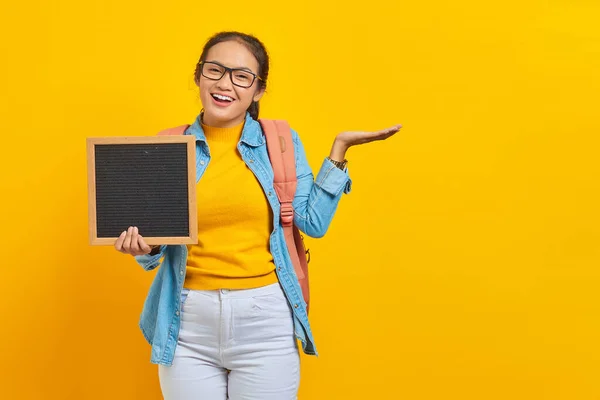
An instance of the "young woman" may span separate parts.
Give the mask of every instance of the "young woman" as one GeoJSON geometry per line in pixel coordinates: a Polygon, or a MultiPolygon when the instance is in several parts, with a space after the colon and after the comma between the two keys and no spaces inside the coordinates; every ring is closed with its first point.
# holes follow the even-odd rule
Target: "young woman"
{"type": "MultiPolygon", "coordinates": [[[[259,103],[267,85],[269,61],[264,45],[255,37],[237,32],[224,32],[214,35],[205,45],[195,72],[203,110],[184,134],[196,136],[197,168],[198,244],[148,247],[136,226],[124,231],[114,245],[118,251],[135,256],[139,264],[148,271],[161,265],[149,291],[140,320],[140,327],[151,348],[151,362],[158,364],[161,389],[166,400],[255,400],[281,400],[296,399],[299,386],[299,356],[296,338],[300,341],[305,354],[317,354],[302,296],[287,249],[279,216],[279,203],[273,187],[273,172],[268,156],[266,144],[258,119],[259,103]]],[[[399,125],[377,132],[343,132],[336,136],[331,149],[315,179],[307,162],[303,146],[296,132],[292,131],[297,170],[298,186],[293,204],[295,224],[310,237],[322,237],[327,230],[342,194],[350,191],[350,179],[347,173],[345,155],[351,146],[388,138],[399,130],[399,125]]]]}

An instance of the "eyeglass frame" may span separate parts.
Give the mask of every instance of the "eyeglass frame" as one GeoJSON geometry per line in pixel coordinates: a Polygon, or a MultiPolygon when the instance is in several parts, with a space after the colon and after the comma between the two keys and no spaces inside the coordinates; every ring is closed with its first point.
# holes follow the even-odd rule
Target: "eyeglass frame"
{"type": "Polygon", "coordinates": [[[229,73],[230,79],[233,85],[243,88],[248,88],[252,87],[257,78],[259,81],[264,81],[262,78],[253,72],[245,68],[230,68],[223,65],[217,62],[213,61],[201,61],[197,63],[200,67],[200,71],[201,75],[210,80],[217,81],[221,80],[225,74],[229,73]],[[233,71],[242,71],[251,74],[253,77],[253,79],[249,86],[243,86],[236,84],[233,80],[233,71]],[[203,74],[203,66],[207,63],[214,64],[224,69],[223,73],[218,79],[209,77],[203,74]]]}

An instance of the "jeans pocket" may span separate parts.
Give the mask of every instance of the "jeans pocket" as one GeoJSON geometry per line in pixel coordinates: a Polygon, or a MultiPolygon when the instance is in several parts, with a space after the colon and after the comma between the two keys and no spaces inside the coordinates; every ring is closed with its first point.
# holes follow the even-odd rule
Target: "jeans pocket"
{"type": "Polygon", "coordinates": [[[258,313],[264,315],[268,315],[280,317],[287,314],[291,312],[291,309],[284,295],[279,293],[272,294],[252,297],[253,306],[253,310],[258,313]]]}

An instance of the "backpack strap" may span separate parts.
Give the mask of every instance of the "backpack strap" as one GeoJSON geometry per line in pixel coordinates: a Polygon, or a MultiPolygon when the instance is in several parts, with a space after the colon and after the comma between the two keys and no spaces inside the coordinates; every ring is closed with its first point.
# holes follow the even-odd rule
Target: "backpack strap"
{"type": "Polygon", "coordinates": [[[267,120],[261,119],[260,121],[266,138],[269,155],[274,174],[274,186],[281,204],[281,218],[283,226],[292,226],[294,212],[292,206],[297,186],[297,181],[294,148],[290,128],[286,121],[272,120],[267,120]]]}
{"type": "Polygon", "coordinates": [[[286,121],[259,119],[266,138],[268,152],[274,174],[274,187],[280,203],[280,215],[287,247],[301,288],[304,299],[308,306],[309,301],[308,268],[305,248],[299,230],[294,224],[294,210],[292,204],[295,196],[297,185],[294,145],[290,127],[286,121]]]}
{"type": "Polygon", "coordinates": [[[160,131],[157,135],[160,136],[169,136],[182,135],[186,132],[184,131],[191,125],[183,125],[171,128],[160,131]]]}

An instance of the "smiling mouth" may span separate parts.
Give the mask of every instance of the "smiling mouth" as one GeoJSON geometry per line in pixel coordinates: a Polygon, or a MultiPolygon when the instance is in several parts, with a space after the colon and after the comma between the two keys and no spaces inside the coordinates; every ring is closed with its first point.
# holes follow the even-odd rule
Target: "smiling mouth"
{"type": "Polygon", "coordinates": [[[211,95],[217,102],[222,103],[224,104],[233,102],[234,100],[234,99],[228,96],[217,94],[211,94],[211,95]]]}

